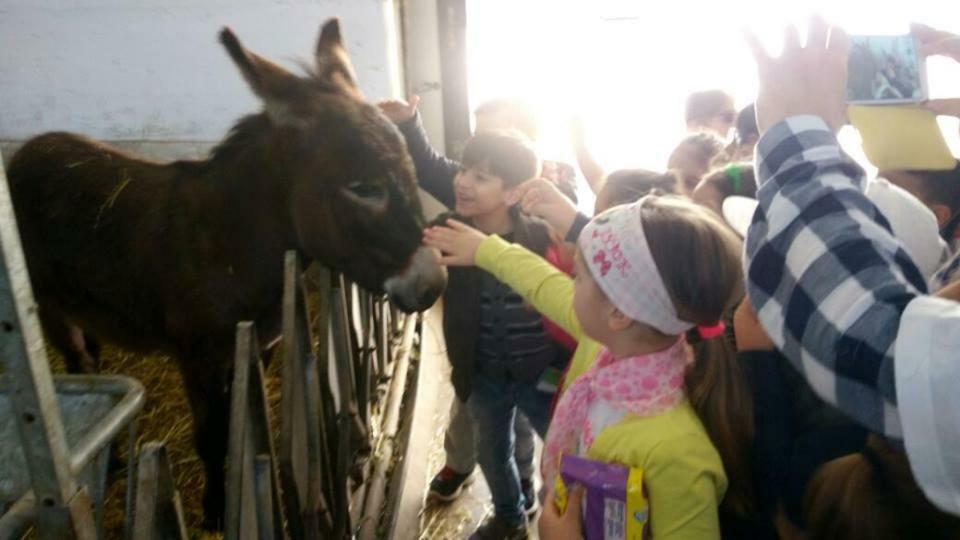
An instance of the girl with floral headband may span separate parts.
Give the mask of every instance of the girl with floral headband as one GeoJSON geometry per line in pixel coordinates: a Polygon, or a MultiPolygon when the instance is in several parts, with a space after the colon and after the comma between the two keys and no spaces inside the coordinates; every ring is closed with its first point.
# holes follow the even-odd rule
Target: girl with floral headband
{"type": "MultiPolygon", "coordinates": [[[[721,502],[732,512],[746,514],[751,510],[749,459],[751,412],[733,349],[723,330],[722,319],[742,294],[739,239],[709,211],[679,198],[648,196],[633,204],[614,207],[591,220],[578,236],[574,280],[523,248],[478,232],[458,222],[425,231],[426,243],[444,252],[443,262],[450,265],[476,265],[510,286],[534,307],[579,340],[570,375],[549,428],[541,462],[545,485],[553,486],[561,455],[571,454],[642,469],[651,507],[650,527],[654,539],[720,538],[718,507],[721,502]]],[[[559,529],[557,511],[550,503],[541,518],[542,537],[547,539],[559,529]]]]}

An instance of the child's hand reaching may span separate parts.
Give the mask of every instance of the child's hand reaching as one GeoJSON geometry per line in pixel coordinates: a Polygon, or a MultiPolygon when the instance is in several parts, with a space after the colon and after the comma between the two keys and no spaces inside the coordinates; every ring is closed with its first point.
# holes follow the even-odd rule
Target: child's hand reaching
{"type": "Polygon", "coordinates": [[[566,511],[561,515],[554,502],[554,493],[552,489],[548,491],[543,508],[542,514],[539,519],[539,537],[543,540],[582,540],[582,520],[580,510],[584,494],[584,488],[578,484],[569,491],[566,511]]]}
{"type": "Polygon", "coordinates": [[[846,113],[846,87],[849,40],[844,32],[836,27],[830,27],[822,18],[816,17],[810,22],[806,44],[802,46],[797,29],[791,26],[785,34],[783,52],[776,58],[770,56],[755,35],[747,33],[748,41],[758,66],[759,89],[755,105],[759,130],[762,134],[784,119],[799,115],[812,115],[821,117],[835,132],[844,124],[846,113]]]}
{"type": "Polygon", "coordinates": [[[960,118],[960,98],[943,98],[939,99],[930,99],[925,105],[925,107],[936,115],[949,116],[960,118]]]}
{"type": "MultiPolygon", "coordinates": [[[[911,32],[920,43],[920,53],[925,56],[934,56],[939,55],[951,58],[960,63],[960,35],[935,29],[926,25],[915,23],[911,25],[911,32]]],[[[960,117],[960,98],[948,98],[944,99],[933,99],[928,101],[925,106],[935,114],[947,116],[960,117]]]]}
{"type": "Polygon", "coordinates": [[[379,102],[377,106],[390,120],[396,124],[400,124],[413,118],[416,113],[420,98],[416,95],[411,97],[409,102],[398,100],[387,100],[379,102]]]}
{"type": "Polygon", "coordinates": [[[424,229],[424,241],[427,246],[439,249],[442,253],[439,263],[448,266],[474,266],[476,253],[480,245],[487,236],[481,232],[465,224],[453,219],[447,219],[447,226],[437,226],[424,229]]]}
{"type": "Polygon", "coordinates": [[[519,203],[523,212],[544,219],[561,237],[565,237],[576,217],[577,210],[573,203],[559,190],[555,183],[543,178],[536,178],[527,181],[513,189],[508,198],[508,204],[515,204],[519,203]]]}
{"type": "Polygon", "coordinates": [[[920,51],[922,55],[927,56],[942,55],[953,59],[960,63],[960,35],[955,34],[945,31],[935,29],[929,26],[917,23],[911,24],[911,32],[917,39],[920,43],[920,51]]]}

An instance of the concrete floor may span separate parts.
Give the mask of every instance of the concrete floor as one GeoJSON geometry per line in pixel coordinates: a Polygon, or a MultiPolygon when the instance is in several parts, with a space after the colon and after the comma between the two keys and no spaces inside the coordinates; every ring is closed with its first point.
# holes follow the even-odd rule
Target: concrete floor
{"type": "MultiPolygon", "coordinates": [[[[427,441],[421,440],[415,443],[424,447],[423,456],[425,464],[421,469],[425,476],[422,480],[424,488],[428,487],[430,479],[443,467],[445,456],[443,446],[444,433],[449,417],[450,405],[454,396],[449,374],[450,370],[443,344],[439,311],[436,307],[425,320],[424,337],[424,349],[420,369],[436,374],[435,384],[420,388],[417,399],[433,399],[432,413],[425,420],[432,421],[432,425],[419,433],[426,433],[427,441]]],[[[474,474],[472,483],[455,502],[443,504],[427,501],[420,514],[419,536],[420,540],[457,540],[467,538],[486,517],[493,512],[488,488],[479,469],[474,474]]],[[[535,519],[530,525],[530,538],[537,539],[535,519]]]]}

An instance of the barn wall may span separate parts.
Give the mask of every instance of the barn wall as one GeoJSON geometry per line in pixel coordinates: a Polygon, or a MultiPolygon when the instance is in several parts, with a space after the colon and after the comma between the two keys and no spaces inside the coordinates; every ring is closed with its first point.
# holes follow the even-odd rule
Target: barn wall
{"type": "Polygon", "coordinates": [[[299,61],[310,61],[320,23],[329,16],[340,16],[347,48],[354,62],[360,84],[367,98],[378,99],[402,94],[398,15],[394,0],[69,0],[0,0],[0,146],[7,158],[20,141],[49,130],[69,130],[112,141],[159,158],[199,156],[224,136],[234,120],[261,107],[216,39],[221,26],[229,25],[248,48],[295,70],[299,61]]]}

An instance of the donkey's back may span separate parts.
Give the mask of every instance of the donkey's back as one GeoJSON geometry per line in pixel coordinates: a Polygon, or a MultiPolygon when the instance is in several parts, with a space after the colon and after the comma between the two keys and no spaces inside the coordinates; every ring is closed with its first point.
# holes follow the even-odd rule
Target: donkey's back
{"type": "Polygon", "coordinates": [[[183,211],[182,164],[166,165],[140,158],[100,142],[70,133],[57,132],[41,135],[27,142],[12,158],[8,172],[14,204],[31,278],[46,326],[55,317],[65,316],[100,335],[139,349],[162,347],[165,343],[165,298],[176,298],[169,289],[176,287],[174,261],[191,254],[183,234],[174,227],[172,218],[183,211]]]}

